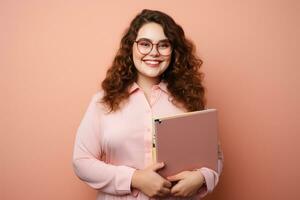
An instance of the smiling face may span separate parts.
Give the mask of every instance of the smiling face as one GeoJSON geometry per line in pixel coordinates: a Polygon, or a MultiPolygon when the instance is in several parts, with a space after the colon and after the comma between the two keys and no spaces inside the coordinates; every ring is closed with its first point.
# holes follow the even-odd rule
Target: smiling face
{"type": "MultiPolygon", "coordinates": [[[[138,81],[149,81],[157,83],[161,74],[167,69],[170,63],[171,58],[171,54],[169,55],[163,55],[157,51],[159,47],[160,52],[164,53],[164,48],[167,47],[165,42],[168,38],[165,35],[162,26],[156,23],[151,22],[146,24],[142,26],[138,32],[136,40],[139,41],[145,39],[144,41],[149,41],[154,44],[160,43],[158,45],[154,45],[151,51],[147,55],[143,51],[141,54],[141,48],[139,50],[136,42],[134,43],[132,51],[133,53],[133,61],[136,68],[138,72],[138,81]]],[[[142,43],[142,48],[146,48],[149,43],[142,43]]]]}

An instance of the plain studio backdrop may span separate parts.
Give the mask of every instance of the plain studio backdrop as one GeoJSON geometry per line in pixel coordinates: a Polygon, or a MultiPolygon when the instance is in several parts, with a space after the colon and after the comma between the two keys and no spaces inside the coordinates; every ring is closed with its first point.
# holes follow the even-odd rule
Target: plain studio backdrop
{"type": "Polygon", "coordinates": [[[90,188],[76,177],[72,168],[72,153],[76,131],[92,96],[99,88],[100,83],[118,48],[121,37],[133,17],[144,8],[157,9],[168,13],[183,27],[188,38],[192,39],[197,47],[197,54],[205,61],[201,69],[205,74],[205,84],[207,91],[208,106],[219,109],[220,137],[225,159],[223,173],[213,194],[208,195],[205,199],[232,200],[277,200],[282,199],[295,200],[300,199],[299,187],[300,151],[300,113],[299,104],[300,100],[299,25],[299,0],[251,0],[149,1],[121,1],[71,0],[0,0],[0,70],[1,110],[0,120],[1,126],[0,153],[1,159],[0,200],[32,200],[36,199],[51,200],[72,200],[95,199],[96,191],[90,188]]]}

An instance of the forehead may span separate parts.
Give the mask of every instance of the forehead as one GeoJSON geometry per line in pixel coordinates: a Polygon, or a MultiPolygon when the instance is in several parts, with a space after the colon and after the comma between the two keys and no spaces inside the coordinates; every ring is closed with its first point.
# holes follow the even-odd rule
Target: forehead
{"type": "Polygon", "coordinates": [[[164,33],[162,26],[159,24],[151,22],[144,25],[139,29],[137,36],[137,40],[141,38],[146,38],[152,40],[154,42],[156,42],[162,40],[167,39],[167,38],[164,33]]]}

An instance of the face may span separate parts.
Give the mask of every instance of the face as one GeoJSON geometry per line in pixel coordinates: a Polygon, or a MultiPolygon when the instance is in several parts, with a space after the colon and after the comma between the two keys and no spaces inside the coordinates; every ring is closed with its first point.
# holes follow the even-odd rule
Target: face
{"type": "Polygon", "coordinates": [[[147,23],[141,27],[139,31],[137,36],[136,41],[147,41],[144,43],[140,43],[139,45],[135,42],[132,49],[133,53],[133,61],[136,68],[138,72],[138,80],[144,79],[145,80],[158,80],[160,76],[168,67],[170,63],[171,58],[171,54],[167,55],[166,50],[168,43],[166,42],[167,38],[164,33],[162,26],[156,23],[147,23]],[[142,51],[148,48],[150,42],[154,44],[160,43],[157,45],[153,45],[152,50],[146,55],[147,51],[142,51]]]}

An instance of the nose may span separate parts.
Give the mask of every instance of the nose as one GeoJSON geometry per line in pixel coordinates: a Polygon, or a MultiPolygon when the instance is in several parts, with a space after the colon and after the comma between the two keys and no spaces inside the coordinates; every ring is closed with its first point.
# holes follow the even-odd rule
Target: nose
{"type": "Polygon", "coordinates": [[[159,53],[157,48],[157,44],[153,44],[152,50],[150,51],[149,55],[156,56],[157,56],[161,53],[159,53]]]}

